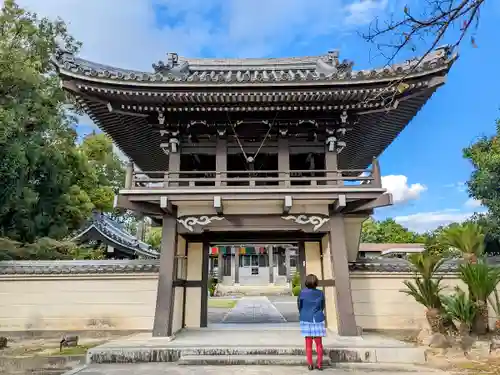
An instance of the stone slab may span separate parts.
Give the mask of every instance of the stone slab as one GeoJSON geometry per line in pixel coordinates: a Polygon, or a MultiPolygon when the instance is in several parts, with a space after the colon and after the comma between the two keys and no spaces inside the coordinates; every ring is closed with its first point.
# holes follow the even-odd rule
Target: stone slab
{"type": "MultiPolygon", "coordinates": [[[[218,374],[235,375],[302,375],[308,371],[302,366],[292,367],[282,366],[179,366],[175,364],[167,363],[148,363],[146,364],[122,364],[100,365],[92,365],[77,369],[67,373],[64,375],[220,375],[218,374]]],[[[348,367],[343,366],[339,368],[333,367],[324,369],[323,373],[339,375],[352,375],[354,370],[357,375],[386,375],[389,371],[400,375],[450,375],[446,372],[417,367],[403,368],[390,368],[375,366],[370,367],[364,366],[357,368],[358,364],[355,364],[348,367]]]]}
{"type": "MultiPolygon", "coordinates": [[[[118,340],[111,341],[103,345],[90,349],[87,354],[87,363],[127,363],[150,362],[175,362],[184,354],[213,355],[304,355],[304,340],[301,336],[298,324],[288,323],[280,324],[258,325],[254,324],[240,325],[222,324],[201,329],[186,329],[176,334],[174,341],[168,338],[154,337],[149,334],[142,334],[134,335],[118,340]]],[[[425,363],[425,358],[424,350],[407,343],[373,334],[367,334],[362,337],[342,337],[330,332],[323,342],[326,352],[333,362],[406,363],[425,363]]]]}
{"type": "MultiPolygon", "coordinates": [[[[229,355],[187,355],[183,354],[177,362],[178,365],[186,366],[199,365],[215,365],[219,366],[238,365],[269,365],[292,366],[307,366],[307,363],[305,355],[229,355]]],[[[326,357],[323,361],[323,366],[326,367],[330,366],[330,358],[326,357]]],[[[314,357],[314,363],[316,360],[314,357]]]]}
{"type": "Polygon", "coordinates": [[[257,296],[255,297],[243,297],[237,302],[236,306],[227,313],[222,322],[225,323],[242,323],[240,324],[257,323],[263,324],[270,323],[280,323],[287,322],[283,316],[267,297],[263,296],[257,296]]]}

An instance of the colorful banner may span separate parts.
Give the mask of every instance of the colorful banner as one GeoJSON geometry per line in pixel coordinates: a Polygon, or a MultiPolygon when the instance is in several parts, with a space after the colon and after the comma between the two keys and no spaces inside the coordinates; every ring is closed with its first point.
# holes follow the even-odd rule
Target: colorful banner
{"type": "Polygon", "coordinates": [[[235,255],[238,248],[239,252],[239,255],[262,255],[267,253],[266,247],[259,246],[255,247],[251,246],[246,247],[224,246],[211,246],[209,255],[213,256],[217,256],[220,252],[224,255],[235,255]]]}

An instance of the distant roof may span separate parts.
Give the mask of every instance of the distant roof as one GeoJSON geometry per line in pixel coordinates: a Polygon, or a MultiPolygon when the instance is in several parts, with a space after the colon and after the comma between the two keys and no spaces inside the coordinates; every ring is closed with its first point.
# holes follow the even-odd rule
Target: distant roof
{"type": "Polygon", "coordinates": [[[91,240],[100,240],[118,250],[126,253],[132,256],[138,256],[150,259],[155,259],[159,257],[159,253],[149,245],[139,240],[131,234],[126,231],[123,226],[103,214],[96,213],[87,227],[71,240],[79,242],[85,242],[91,240]]]}
{"type": "Polygon", "coordinates": [[[367,252],[373,252],[380,253],[380,255],[385,255],[399,253],[404,253],[408,254],[413,253],[422,253],[425,249],[425,245],[416,243],[360,243],[360,251],[367,252]]]}

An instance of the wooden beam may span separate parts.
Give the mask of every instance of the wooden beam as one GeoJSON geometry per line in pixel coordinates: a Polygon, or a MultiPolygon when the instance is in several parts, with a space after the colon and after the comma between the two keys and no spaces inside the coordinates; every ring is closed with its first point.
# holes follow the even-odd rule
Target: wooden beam
{"type": "Polygon", "coordinates": [[[138,117],[143,118],[147,118],[149,117],[148,114],[144,114],[130,111],[126,111],[118,109],[115,108],[111,102],[108,102],[107,105],[106,105],[109,112],[112,113],[120,114],[128,116],[138,117]]]}
{"type": "Polygon", "coordinates": [[[346,206],[346,197],[344,194],[340,194],[338,197],[338,198],[331,206],[331,210],[329,210],[333,213],[338,213],[342,211],[346,206]]]}
{"type": "Polygon", "coordinates": [[[286,215],[289,213],[293,205],[293,201],[292,196],[285,196],[284,201],[283,214],[286,215]]]}
{"type": "Polygon", "coordinates": [[[365,200],[358,202],[354,202],[348,204],[343,211],[345,213],[356,213],[361,211],[372,210],[376,208],[382,207],[389,206],[393,204],[393,198],[391,193],[385,193],[375,199],[369,200],[365,200]]]}
{"type": "Polygon", "coordinates": [[[157,205],[152,203],[140,201],[135,202],[131,202],[127,196],[117,195],[115,198],[115,208],[125,209],[140,213],[147,216],[157,216],[161,217],[164,213],[161,208],[157,205]]]}
{"type": "Polygon", "coordinates": [[[213,205],[217,215],[222,216],[223,214],[223,205],[221,196],[214,196],[213,205]]]}
{"type": "Polygon", "coordinates": [[[173,207],[171,203],[166,196],[162,196],[161,198],[160,196],[160,207],[164,213],[172,214],[173,210],[173,207]]]}

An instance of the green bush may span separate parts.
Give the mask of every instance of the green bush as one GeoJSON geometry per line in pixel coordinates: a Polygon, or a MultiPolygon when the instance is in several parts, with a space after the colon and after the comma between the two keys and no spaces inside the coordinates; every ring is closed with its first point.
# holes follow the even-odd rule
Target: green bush
{"type": "Polygon", "coordinates": [[[299,286],[300,288],[301,284],[300,276],[299,272],[295,272],[295,275],[294,273],[291,283],[292,281],[292,288],[299,286]]]}
{"type": "Polygon", "coordinates": [[[105,254],[102,248],[95,249],[90,247],[82,247],[72,242],[55,240],[51,238],[39,238],[36,242],[23,244],[13,241],[7,238],[0,237],[0,260],[55,260],[90,259],[92,260],[105,258],[105,254]]]}
{"type": "Polygon", "coordinates": [[[208,283],[208,287],[209,295],[214,297],[216,289],[217,285],[217,279],[213,278],[209,278],[208,283]]]}
{"type": "Polygon", "coordinates": [[[292,292],[293,296],[297,296],[299,295],[301,290],[301,286],[299,285],[297,285],[292,288],[292,292]]]}

